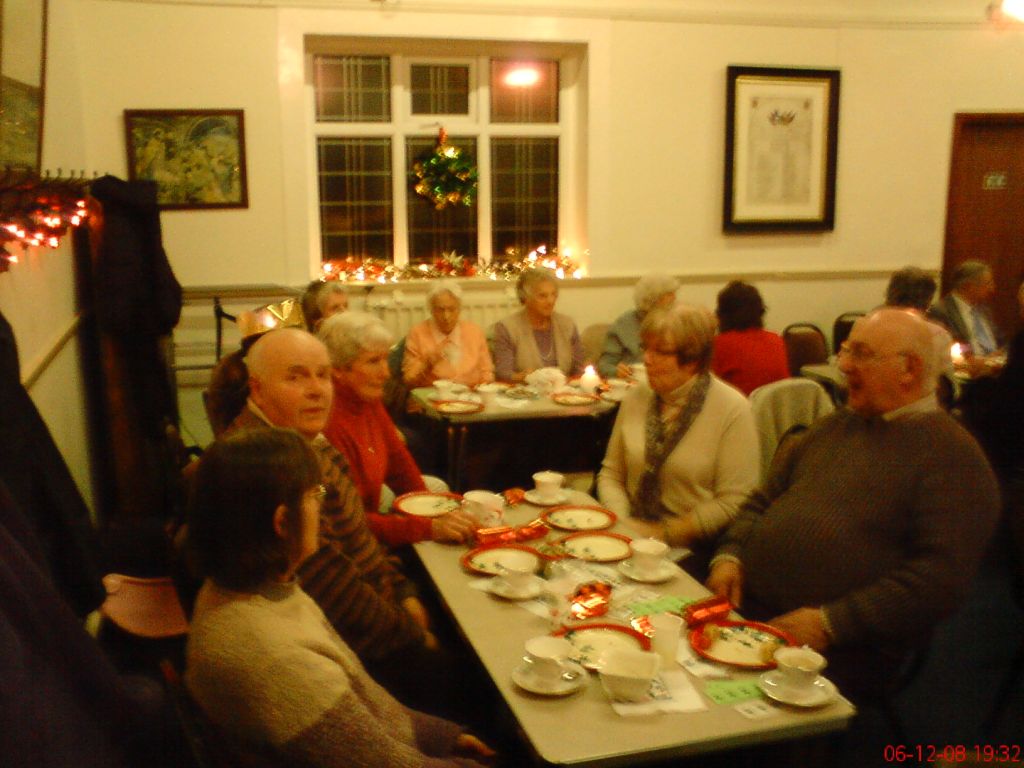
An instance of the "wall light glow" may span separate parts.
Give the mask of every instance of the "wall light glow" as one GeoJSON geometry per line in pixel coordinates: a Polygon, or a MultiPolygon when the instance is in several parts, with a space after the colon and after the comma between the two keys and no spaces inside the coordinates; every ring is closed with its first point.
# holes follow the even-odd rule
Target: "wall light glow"
{"type": "Polygon", "coordinates": [[[540,74],[538,70],[531,66],[518,66],[505,73],[503,80],[508,87],[525,88],[532,87],[538,83],[540,78],[540,74]]]}

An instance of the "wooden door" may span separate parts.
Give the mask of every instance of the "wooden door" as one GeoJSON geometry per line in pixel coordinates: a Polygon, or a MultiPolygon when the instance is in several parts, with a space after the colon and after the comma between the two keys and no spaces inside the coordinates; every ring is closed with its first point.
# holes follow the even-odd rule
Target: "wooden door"
{"type": "Polygon", "coordinates": [[[955,116],[943,268],[943,285],[948,286],[951,273],[959,263],[971,259],[991,264],[997,285],[997,293],[992,305],[996,321],[1008,335],[1021,326],[1016,294],[1024,275],[1024,113],[974,114],[961,113],[955,116]]]}

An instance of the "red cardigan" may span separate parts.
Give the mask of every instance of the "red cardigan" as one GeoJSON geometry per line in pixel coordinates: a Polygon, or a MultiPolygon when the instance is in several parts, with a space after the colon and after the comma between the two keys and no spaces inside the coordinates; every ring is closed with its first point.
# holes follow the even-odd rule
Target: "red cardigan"
{"type": "Polygon", "coordinates": [[[712,367],[714,374],[748,395],[755,389],[763,385],[789,377],[788,362],[784,342],[779,335],[763,329],[754,328],[721,333],[715,337],[712,367]]]}
{"type": "Polygon", "coordinates": [[[368,524],[378,539],[391,546],[431,539],[431,519],[395,514],[379,514],[382,485],[386,483],[396,495],[414,491],[427,490],[417,465],[400,437],[396,427],[380,401],[366,402],[351,390],[335,382],[332,411],[324,435],[348,460],[352,475],[364,503],[368,524]]]}

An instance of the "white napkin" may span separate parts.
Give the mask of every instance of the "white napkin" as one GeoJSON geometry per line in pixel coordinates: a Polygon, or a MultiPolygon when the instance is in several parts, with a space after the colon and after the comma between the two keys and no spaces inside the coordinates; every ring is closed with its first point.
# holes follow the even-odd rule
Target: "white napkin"
{"type": "Polygon", "coordinates": [[[720,666],[708,662],[697,656],[684,636],[678,647],[676,659],[687,671],[697,677],[707,679],[725,679],[730,677],[728,671],[720,666]]]}
{"type": "Polygon", "coordinates": [[[650,700],[643,702],[612,702],[612,709],[622,716],[633,716],[654,714],[660,712],[691,712],[707,710],[706,704],[684,671],[664,671],[652,683],[650,700]]]}

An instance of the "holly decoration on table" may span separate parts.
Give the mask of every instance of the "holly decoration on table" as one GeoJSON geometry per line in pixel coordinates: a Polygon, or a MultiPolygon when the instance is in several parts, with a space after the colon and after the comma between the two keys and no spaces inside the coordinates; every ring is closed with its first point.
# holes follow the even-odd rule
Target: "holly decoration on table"
{"type": "Polygon", "coordinates": [[[414,185],[415,191],[432,202],[436,210],[442,210],[449,205],[460,205],[470,206],[474,205],[478,182],[478,169],[462,149],[448,144],[446,131],[442,128],[439,132],[437,145],[429,156],[415,163],[413,167],[414,185]]]}

